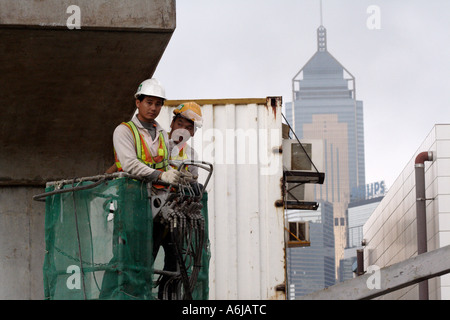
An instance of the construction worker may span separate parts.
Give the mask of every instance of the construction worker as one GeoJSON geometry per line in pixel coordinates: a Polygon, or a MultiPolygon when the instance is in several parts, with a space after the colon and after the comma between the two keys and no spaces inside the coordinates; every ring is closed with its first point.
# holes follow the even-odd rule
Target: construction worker
{"type": "MultiPolygon", "coordinates": [[[[170,125],[169,140],[169,145],[171,152],[170,160],[175,160],[175,162],[171,161],[171,165],[178,170],[176,162],[179,162],[178,165],[184,160],[195,160],[195,150],[186,143],[192,137],[193,137],[197,129],[202,126],[202,115],[200,107],[196,102],[187,102],[180,105],[173,110],[174,116],[170,125]]],[[[177,266],[176,251],[172,243],[166,227],[156,224],[154,227],[154,255],[156,256],[160,246],[164,248],[164,271],[177,271],[177,266]]],[[[182,173],[182,177],[187,182],[195,183],[198,176],[198,167],[194,166],[186,166],[182,173]]],[[[163,276],[159,284],[158,298],[163,300],[163,294],[166,284],[171,278],[167,276],[163,276]]],[[[173,288],[169,285],[168,292],[169,299],[173,288]]],[[[202,189],[200,184],[198,191],[202,189]]],[[[195,193],[198,190],[194,188],[195,193]]]]}
{"type": "MultiPolygon", "coordinates": [[[[115,165],[108,169],[107,173],[111,173],[117,170],[126,172],[133,175],[139,176],[152,183],[162,181],[171,184],[175,184],[179,182],[181,173],[170,167],[169,162],[168,134],[159,124],[156,120],[166,99],[164,87],[156,80],[152,78],[144,81],[140,84],[134,96],[137,112],[130,121],[122,123],[115,128],[113,135],[113,140],[115,159],[115,165]]],[[[118,274],[113,271],[107,271],[104,276],[100,298],[109,298],[114,291],[117,281],[118,274]]],[[[158,243],[160,235],[158,235],[160,227],[154,222],[154,243],[158,243]]],[[[153,257],[157,256],[154,252],[153,257]]]]}
{"type": "Polygon", "coordinates": [[[118,170],[142,177],[149,181],[155,182],[159,180],[167,183],[174,184],[179,182],[180,173],[175,170],[168,165],[169,154],[168,141],[168,135],[155,119],[159,114],[166,98],[164,89],[160,83],[155,79],[147,79],[140,84],[135,95],[135,103],[138,111],[131,121],[122,123],[116,127],[113,136],[113,140],[115,155],[115,164],[118,170]]]}
{"type": "MultiPolygon", "coordinates": [[[[195,160],[197,157],[194,149],[186,143],[194,135],[196,130],[202,126],[202,114],[200,106],[194,102],[186,102],[181,104],[173,110],[174,116],[170,126],[171,130],[169,133],[169,147],[171,151],[170,160],[176,160],[171,162],[173,167],[177,168],[175,162],[186,160],[195,160]]],[[[186,166],[186,172],[184,172],[185,176],[190,177],[186,173],[190,173],[191,179],[195,181],[198,177],[198,167],[194,166],[186,166]]]]}

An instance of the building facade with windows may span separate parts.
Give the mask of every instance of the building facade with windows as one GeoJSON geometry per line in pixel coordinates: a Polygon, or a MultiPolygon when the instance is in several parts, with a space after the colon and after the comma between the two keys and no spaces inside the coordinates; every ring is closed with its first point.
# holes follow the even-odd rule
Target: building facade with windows
{"type": "Polygon", "coordinates": [[[287,299],[291,299],[314,292],[336,284],[335,268],[334,232],[333,227],[333,209],[332,204],[325,202],[321,202],[317,211],[290,211],[287,218],[289,222],[300,221],[308,221],[311,246],[287,248],[287,259],[288,289],[287,299]]]}
{"type": "MultiPolygon", "coordinates": [[[[362,244],[364,239],[363,232],[363,227],[366,222],[382,200],[384,195],[383,193],[378,196],[372,198],[368,197],[357,201],[350,202],[347,211],[347,241],[343,259],[339,262],[338,279],[339,282],[354,278],[357,267],[357,250],[364,248],[362,244]]],[[[369,189],[371,185],[367,185],[367,189],[369,189]]]]}
{"type": "Polygon", "coordinates": [[[347,240],[346,212],[351,196],[351,190],[356,190],[361,186],[365,186],[364,130],[363,117],[363,102],[356,99],[355,88],[355,78],[341,63],[330,54],[327,48],[327,33],[324,27],[320,26],[317,31],[317,51],[293,79],[292,84],[293,102],[286,104],[286,118],[300,140],[305,139],[321,139],[324,144],[324,161],[325,183],[315,186],[314,196],[316,200],[322,200],[333,204],[333,218],[336,254],[337,263],[343,258],[347,240]]]}

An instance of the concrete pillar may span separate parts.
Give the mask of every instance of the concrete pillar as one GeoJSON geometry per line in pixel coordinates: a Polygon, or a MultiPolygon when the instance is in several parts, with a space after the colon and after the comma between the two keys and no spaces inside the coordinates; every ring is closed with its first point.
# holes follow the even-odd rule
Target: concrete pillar
{"type": "Polygon", "coordinates": [[[101,174],[113,163],[112,132],[120,122],[129,120],[135,109],[133,95],[141,81],[152,76],[175,29],[175,0],[29,0],[25,1],[1,0],[0,5],[0,75],[0,111],[2,117],[0,135],[0,226],[0,299],[43,299],[42,280],[42,267],[44,244],[44,203],[32,201],[32,196],[44,192],[45,182],[101,174]],[[80,29],[67,27],[73,25],[79,12],[80,29]]]}

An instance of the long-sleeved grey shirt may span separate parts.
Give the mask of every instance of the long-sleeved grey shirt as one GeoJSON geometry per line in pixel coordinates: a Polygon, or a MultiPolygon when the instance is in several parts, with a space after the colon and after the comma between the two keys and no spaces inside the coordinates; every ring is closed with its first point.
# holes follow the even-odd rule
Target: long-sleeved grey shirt
{"type": "MultiPolygon", "coordinates": [[[[115,128],[113,135],[113,142],[115,151],[118,159],[121,164],[123,171],[135,175],[145,177],[152,181],[156,180],[161,172],[146,165],[139,160],[137,158],[134,136],[130,129],[125,124],[121,124],[115,128]]],[[[155,126],[152,124],[145,123],[145,127],[138,119],[136,114],[132,119],[140,134],[142,134],[150,150],[151,156],[158,156],[158,150],[160,142],[159,139],[159,133],[162,132],[169,153],[169,141],[167,133],[159,124],[158,122],[154,121],[155,126]],[[146,129],[147,126],[150,130],[146,129]]]]}

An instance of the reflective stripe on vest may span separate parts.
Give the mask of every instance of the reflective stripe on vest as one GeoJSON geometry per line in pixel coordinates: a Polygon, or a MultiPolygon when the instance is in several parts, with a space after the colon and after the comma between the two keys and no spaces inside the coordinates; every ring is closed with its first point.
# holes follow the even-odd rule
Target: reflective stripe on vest
{"type": "MultiPolygon", "coordinates": [[[[189,159],[188,158],[187,153],[185,151],[185,144],[180,150],[178,154],[174,157],[171,156],[171,160],[181,161],[189,159]]],[[[176,165],[172,164],[171,165],[173,168],[178,170],[178,167],[176,165]]],[[[188,165],[185,165],[185,170],[188,171],[188,165]]]]}
{"type": "MultiPolygon", "coordinates": [[[[138,160],[152,168],[162,171],[166,171],[167,167],[169,163],[168,158],[168,153],[164,138],[161,130],[158,137],[160,142],[158,150],[158,156],[152,157],[150,150],[143,136],[139,132],[135,124],[131,121],[128,122],[121,123],[125,125],[132,131],[134,137],[137,157],[138,160]]],[[[123,170],[115,152],[116,165],[119,171],[124,171],[123,170]]]]}

